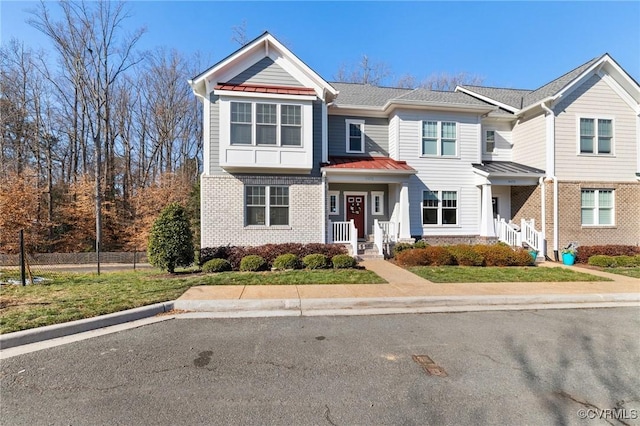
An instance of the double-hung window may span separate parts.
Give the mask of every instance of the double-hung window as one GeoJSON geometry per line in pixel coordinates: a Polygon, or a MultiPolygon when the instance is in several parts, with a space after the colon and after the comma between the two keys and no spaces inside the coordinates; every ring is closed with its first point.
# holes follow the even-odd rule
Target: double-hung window
{"type": "Polygon", "coordinates": [[[601,226],[614,225],[614,191],[609,189],[583,189],[581,192],[581,222],[583,226],[601,226]]]}
{"type": "Polygon", "coordinates": [[[302,146],[302,106],[298,105],[252,102],[230,102],[231,108],[230,121],[231,127],[230,142],[233,145],[302,146]]]}
{"type": "Polygon", "coordinates": [[[595,154],[608,155],[612,154],[613,128],[613,122],[611,119],[579,118],[579,152],[582,154],[595,154]]]}
{"type": "Polygon", "coordinates": [[[485,153],[493,153],[495,149],[495,137],[496,135],[495,130],[486,130],[485,133],[485,153]]]}
{"type": "Polygon", "coordinates": [[[346,120],[346,151],[349,153],[364,153],[365,144],[364,121],[360,120],[346,120]]]}
{"type": "Polygon", "coordinates": [[[437,121],[422,121],[422,156],[457,156],[457,126],[455,122],[437,121]]]}
{"type": "Polygon", "coordinates": [[[246,196],[245,204],[246,208],[246,225],[252,225],[272,226],[289,224],[289,188],[285,186],[246,186],[245,192],[246,196]]]}
{"type": "Polygon", "coordinates": [[[456,225],[458,222],[458,195],[457,191],[427,191],[423,191],[422,214],[422,221],[423,225],[456,225]]]}

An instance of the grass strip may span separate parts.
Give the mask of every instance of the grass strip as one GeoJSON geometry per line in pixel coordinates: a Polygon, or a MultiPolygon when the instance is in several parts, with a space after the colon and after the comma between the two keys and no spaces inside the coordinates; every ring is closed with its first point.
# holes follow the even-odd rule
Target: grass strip
{"type": "Polygon", "coordinates": [[[608,279],[559,267],[474,267],[452,266],[440,266],[438,267],[412,267],[407,269],[411,272],[434,283],[462,283],[485,282],[565,282],[588,281],[612,281],[608,279]]]}

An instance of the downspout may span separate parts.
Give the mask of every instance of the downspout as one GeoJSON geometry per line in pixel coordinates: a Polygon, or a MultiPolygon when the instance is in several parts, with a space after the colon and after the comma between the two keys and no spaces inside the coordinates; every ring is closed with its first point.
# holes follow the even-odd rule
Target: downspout
{"type": "MultiPolygon", "coordinates": [[[[541,102],[540,105],[543,110],[547,113],[550,118],[547,123],[546,130],[546,140],[547,144],[546,161],[547,177],[553,180],[553,242],[554,260],[559,262],[558,233],[559,228],[558,219],[558,180],[555,174],[555,117],[553,111],[547,106],[545,102],[541,102]]],[[[546,213],[545,211],[542,219],[546,224],[546,213]]]]}
{"type": "Polygon", "coordinates": [[[327,239],[327,232],[326,227],[328,218],[327,211],[327,205],[326,201],[327,193],[326,176],[326,172],[323,170],[321,179],[322,183],[322,197],[321,195],[322,203],[322,217],[321,224],[322,242],[326,244],[328,240],[327,239]]]}

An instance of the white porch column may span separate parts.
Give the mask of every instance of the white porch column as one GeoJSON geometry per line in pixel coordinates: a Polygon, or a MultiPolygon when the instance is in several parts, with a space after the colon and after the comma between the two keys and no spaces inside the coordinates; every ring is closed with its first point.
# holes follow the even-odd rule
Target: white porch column
{"type": "Polygon", "coordinates": [[[481,207],[480,230],[480,236],[487,237],[496,237],[493,215],[492,202],[492,191],[490,183],[486,183],[482,184],[481,193],[481,207]]]}
{"type": "Polygon", "coordinates": [[[411,234],[409,204],[409,185],[407,181],[402,182],[400,190],[400,197],[399,201],[400,205],[400,210],[399,225],[400,223],[399,238],[401,240],[411,240],[411,234]]]}

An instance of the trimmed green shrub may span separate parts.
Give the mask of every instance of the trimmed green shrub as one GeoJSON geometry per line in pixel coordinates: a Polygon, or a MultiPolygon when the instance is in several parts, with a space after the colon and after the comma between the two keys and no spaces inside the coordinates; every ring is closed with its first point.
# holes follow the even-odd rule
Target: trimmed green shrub
{"type": "Polygon", "coordinates": [[[601,255],[596,255],[589,257],[588,262],[589,265],[601,267],[613,267],[617,264],[616,260],[613,256],[601,255]]]}
{"type": "Polygon", "coordinates": [[[317,254],[312,254],[308,255],[303,258],[303,264],[306,268],[311,269],[321,269],[327,267],[327,257],[323,254],[315,253],[317,254]]]}
{"type": "Polygon", "coordinates": [[[461,266],[482,266],[484,261],[484,257],[479,253],[475,251],[473,246],[466,244],[457,244],[459,245],[448,246],[447,249],[449,253],[454,257],[455,263],[461,266]]]}
{"type": "Polygon", "coordinates": [[[291,253],[283,254],[277,257],[273,262],[273,268],[280,270],[287,270],[298,269],[300,265],[300,261],[296,255],[291,253]]]}
{"type": "Polygon", "coordinates": [[[214,258],[206,262],[202,267],[202,272],[207,273],[212,273],[228,271],[232,271],[232,266],[227,260],[218,258],[214,258]]]}
{"type": "Polygon", "coordinates": [[[409,250],[413,248],[413,244],[407,243],[396,243],[393,249],[393,256],[395,257],[400,253],[406,250],[409,250]]]}
{"type": "Polygon", "coordinates": [[[413,244],[413,248],[425,248],[429,246],[429,245],[426,241],[422,240],[419,240],[413,244]]]}
{"type": "Polygon", "coordinates": [[[176,267],[185,267],[191,265],[194,260],[194,251],[193,238],[188,217],[184,208],[179,203],[172,203],[164,208],[154,223],[150,231],[147,252],[149,263],[163,270],[173,273],[176,267]]]}
{"type": "Polygon", "coordinates": [[[355,259],[351,256],[342,254],[334,256],[331,260],[334,268],[339,269],[346,269],[355,267],[357,263],[355,259]]]}
{"type": "Polygon", "coordinates": [[[615,257],[616,265],[616,266],[621,267],[631,267],[640,266],[640,255],[633,256],[629,256],[624,255],[615,257]]]}
{"type": "Polygon", "coordinates": [[[240,271],[249,271],[253,272],[262,270],[266,269],[267,265],[266,261],[263,257],[256,255],[248,255],[241,259],[240,266],[240,271]]]}

